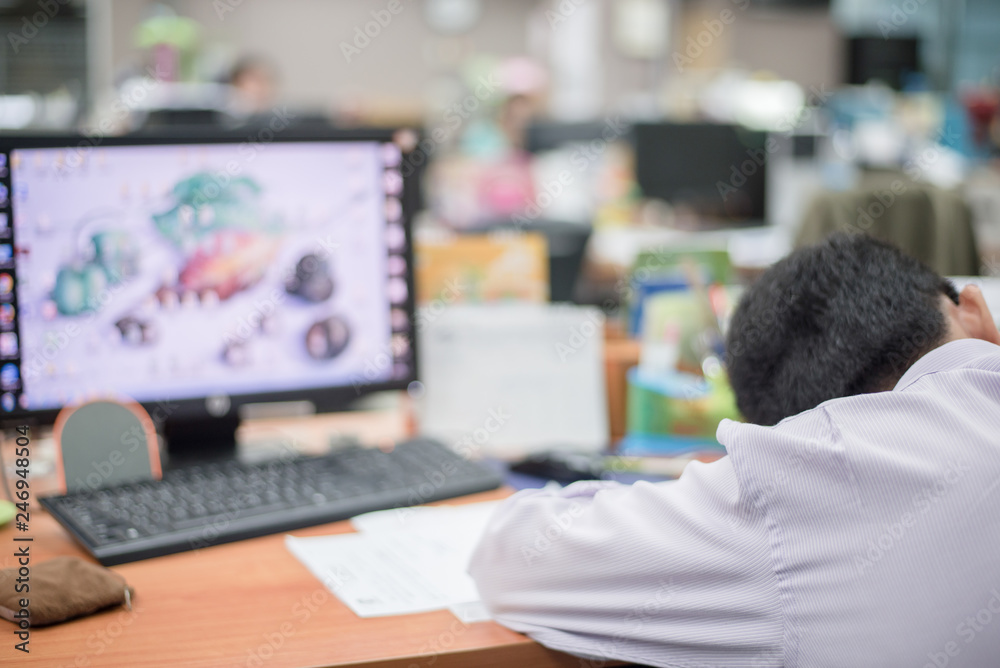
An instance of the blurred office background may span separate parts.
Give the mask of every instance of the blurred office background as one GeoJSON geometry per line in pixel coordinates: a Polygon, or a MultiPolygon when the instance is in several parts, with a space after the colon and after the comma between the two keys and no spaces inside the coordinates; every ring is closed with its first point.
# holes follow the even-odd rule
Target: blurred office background
{"type": "Polygon", "coordinates": [[[948,275],[1000,276],[1000,4],[992,0],[362,0],[0,0],[0,132],[81,132],[94,139],[110,134],[222,129],[246,133],[249,142],[266,143],[275,131],[320,132],[332,127],[389,126],[409,129],[399,140],[410,150],[405,167],[420,173],[424,204],[416,222],[418,297],[425,307],[454,302],[569,301],[598,307],[608,316],[605,353],[612,437],[626,432],[625,387],[631,390],[629,424],[641,433],[658,405],[623,374],[640,359],[650,372],[679,368],[713,377],[712,361],[722,354],[711,334],[678,332],[685,304],[643,301],[680,283],[711,304],[719,328],[737,295],[713,290],[720,285],[739,286],[795,246],[843,229],[886,236],[948,275]]]}
{"type": "MultiPolygon", "coordinates": [[[[314,0],[239,0],[154,2],[142,0],[5,0],[0,3],[0,25],[6,41],[0,57],[0,130],[82,131],[92,136],[168,126],[233,125],[282,113],[295,124],[396,125],[420,129],[425,140],[427,221],[456,228],[494,226],[528,208],[535,219],[592,224],[654,224],[685,227],[690,211],[728,227],[763,222],[791,230],[799,224],[814,191],[856,187],[863,168],[897,166],[923,182],[968,189],[986,259],[997,245],[997,205],[989,199],[998,135],[1000,5],[986,0],[417,0],[346,2],[314,0]],[[780,145],[767,153],[766,193],[750,193],[735,211],[707,211],[700,196],[674,197],[682,184],[665,184],[658,194],[643,178],[669,179],[667,171],[651,176],[648,156],[635,156],[632,124],[694,121],[768,131],[780,145]],[[535,198],[564,167],[582,174],[543,212],[534,212],[535,198]],[[573,153],[596,139],[595,150],[573,153]],[[644,206],[654,197],[668,206],[644,206]]],[[[661,154],[672,138],[653,133],[644,148],[661,154]]],[[[673,151],[678,161],[689,147],[673,151]]]]}

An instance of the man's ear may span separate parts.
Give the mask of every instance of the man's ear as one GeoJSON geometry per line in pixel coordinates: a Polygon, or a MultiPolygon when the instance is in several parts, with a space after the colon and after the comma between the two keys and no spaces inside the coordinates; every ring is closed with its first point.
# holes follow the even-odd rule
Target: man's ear
{"type": "Polygon", "coordinates": [[[1000,333],[979,287],[974,285],[966,285],[959,294],[959,303],[953,313],[959,324],[969,337],[985,340],[1000,345],[1000,333]]]}

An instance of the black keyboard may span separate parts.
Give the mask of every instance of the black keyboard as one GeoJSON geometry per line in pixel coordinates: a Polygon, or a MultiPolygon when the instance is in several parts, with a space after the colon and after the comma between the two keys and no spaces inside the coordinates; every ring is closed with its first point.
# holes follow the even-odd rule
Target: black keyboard
{"type": "Polygon", "coordinates": [[[370,511],[416,505],[496,488],[502,483],[499,475],[481,465],[466,460],[436,441],[417,439],[399,444],[391,451],[353,446],[323,456],[273,460],[250,464],[232,460],[205,463],[166,471],[161,480],[138,482],[40,499],[41,503],[103,565],[114,565],[348,518],[370,511]]]}

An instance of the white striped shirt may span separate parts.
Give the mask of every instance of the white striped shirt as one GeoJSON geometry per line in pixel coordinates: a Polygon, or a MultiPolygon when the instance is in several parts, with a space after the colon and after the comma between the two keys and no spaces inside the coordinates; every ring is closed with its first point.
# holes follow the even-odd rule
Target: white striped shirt
{"type": "Polygon", "coordinates": [[[770,428],[724,421],[717,433],[730,455],[712,464],[692,463],[679,480],[663,483],[580,482],[561,490],[522,490],[500,507],[469,565],[484,601],[499,622],[548,646],[589,658],[582,665],[600,665],[605,658],[658,666],[852,666],[968,667],[1000,666],[1000,347],[980,340],[960,340],[938,347],[916,362],[891,391],[832,400],[770,428]]]}

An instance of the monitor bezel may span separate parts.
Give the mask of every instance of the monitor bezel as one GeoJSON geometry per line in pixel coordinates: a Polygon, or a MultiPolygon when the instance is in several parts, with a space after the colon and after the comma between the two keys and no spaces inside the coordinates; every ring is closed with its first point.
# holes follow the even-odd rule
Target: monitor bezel
{"type": "MultiPolygon", "coordinates": [[[[251,404],[276,404],[288,402],[310,402],[317,413],[350,410],[353,403],[366,395],[378,392],[404,390],[420,376],[416,336],[413,237],[412,226],[420,201],[418,177],[421,170],[405,168],[418,163],[407,159],[413,153],[401,145],[403,154],[400,171],[403,178],[403,224],[406,242],[403,256],[406,261],[405,279],[409,293],[403,306],[410,325],[407,333],[410,349],[409,372],[406,377],[382,381],[284,391],[226,395],[229,400],[228,410],[221,412],[217,404],[210,408],[207,397],[138,401],[160,427],[166,420],[239,420],[241,407],[251,404]]],[[[367,128],[296,131],[294,127],[278,131],[271,130],[271,138],[262,141],[254,137],[269,126],[223,130],[216,129],[148,132],[106,137],[81,134],[0,134],[0,153],[8,154],[16,149],[59,148],[92,150],[107,147],[160,145],[235,144],[251,141],[262,143],[394,142],[398,144],[399,129],[367,128]]],[[[63,408],[24,409],[19,407],[0,416],[0,427],[7,429],[26,424],[52,425],[63,408]]],[[[17,231],[12,217],[11,224],[13,244],[17,249],[17,231]]],[[[13,213],[16,206],[12,197],[9,211],[13,213]]]]}

